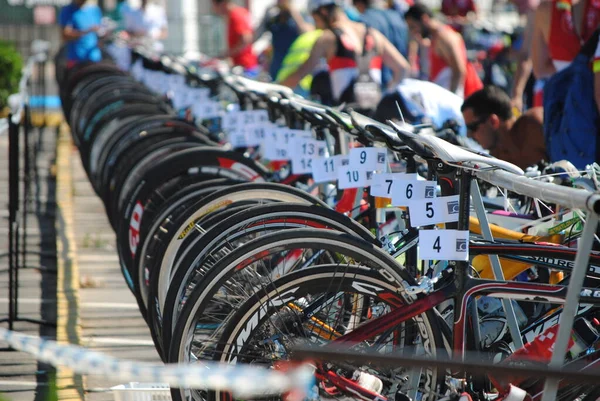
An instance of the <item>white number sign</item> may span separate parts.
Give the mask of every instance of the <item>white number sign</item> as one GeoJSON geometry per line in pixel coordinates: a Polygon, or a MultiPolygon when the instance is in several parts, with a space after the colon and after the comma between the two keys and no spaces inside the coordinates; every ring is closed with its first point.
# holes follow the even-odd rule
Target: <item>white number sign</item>
{"type": "Polygon", "coordinates": [[[458,222],[459,210],[459,195],[415,201],[411,202],[409,206],[410,222],[413,227],[418,227],[442,223],[458,222]]]}
{"type": "Polygon", "coordinates": [[[411,202],[416,200],[431,199],[436,198],[436,192],[437,182],[433,181],[411,180],[399,180],[393,184],[392,191],[392,206],[409,206],[411,202]]]}
{"type": "Polygon", "coordinates": [[[469,232],[456,230],[419,230],[419,255],[422,260],[444,260],[465,261],[469,261],[469,232]]]}

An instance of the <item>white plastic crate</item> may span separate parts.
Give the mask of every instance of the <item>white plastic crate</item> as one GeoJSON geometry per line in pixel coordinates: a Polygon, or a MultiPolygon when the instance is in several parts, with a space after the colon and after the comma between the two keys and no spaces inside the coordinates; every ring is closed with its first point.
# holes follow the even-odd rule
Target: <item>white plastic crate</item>
{"type": "Polygon", "coordinates": [[[114,401],[172,401],[170,390],[168,384],[158,383],[147,383],[129,382],[131,383],[116,386],[111,388],[114,397],[114,401]]]}

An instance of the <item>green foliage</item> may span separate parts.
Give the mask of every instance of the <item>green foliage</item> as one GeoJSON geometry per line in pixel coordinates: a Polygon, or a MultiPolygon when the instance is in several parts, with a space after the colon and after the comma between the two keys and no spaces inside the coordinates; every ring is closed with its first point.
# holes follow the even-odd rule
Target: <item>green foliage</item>
{"type": "Polygon", "coordinates": [[[23,62],[21,57],[12,43],[4,41],[0,41],[0,111],[7,106],[7,102],[8,96],[18,92],[18,87],[22,69],[23,62]]]}

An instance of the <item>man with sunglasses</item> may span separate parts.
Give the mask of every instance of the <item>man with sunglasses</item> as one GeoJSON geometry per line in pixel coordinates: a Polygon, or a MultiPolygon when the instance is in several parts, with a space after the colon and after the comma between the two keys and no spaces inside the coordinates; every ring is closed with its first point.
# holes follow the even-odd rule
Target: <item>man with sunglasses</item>
{"type": "Polygon", "coordinates": [[[489,151],[492,156],[512,163],[522,168],[526,168],[547,159],[543,129],[543,109],[539,107],[530,109],[519,117],[513,115],[510,97],[502,89],[493,86],[488,86],[475,92],[465,100],[461,108],[467,130],[467,135],[478,142],[481,146],[489,151]]]}

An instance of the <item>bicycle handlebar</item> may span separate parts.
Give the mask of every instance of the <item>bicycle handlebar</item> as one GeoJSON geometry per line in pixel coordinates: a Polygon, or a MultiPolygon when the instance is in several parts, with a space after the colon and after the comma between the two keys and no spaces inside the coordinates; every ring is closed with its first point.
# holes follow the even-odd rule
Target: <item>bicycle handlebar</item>
{"type": "Polygon", "coordinates": [[[582,189],[578,189],[561,186],[551,183],[542,182],[514,174],[501,170],[475,171],[475,176],[491,184],[504,188],[522,195],[540,199],[546,202],[559,204],[566,207],[585,210],[600,216],[600,194],[587,191],[582,189]]]}

